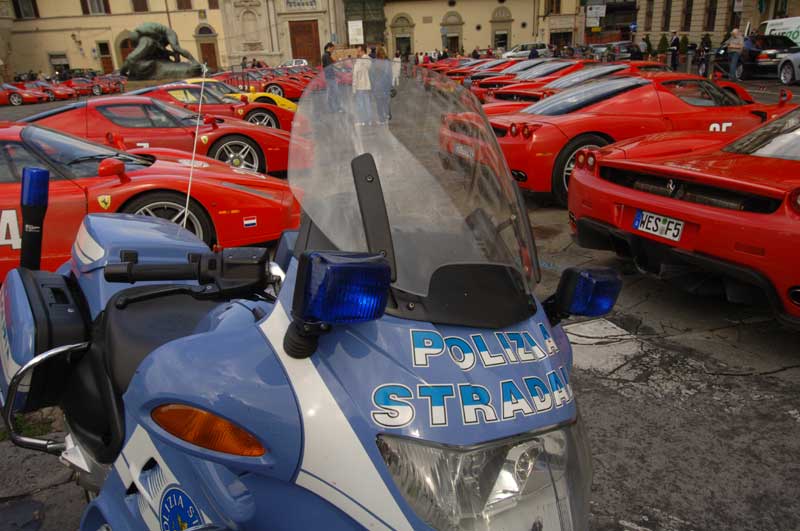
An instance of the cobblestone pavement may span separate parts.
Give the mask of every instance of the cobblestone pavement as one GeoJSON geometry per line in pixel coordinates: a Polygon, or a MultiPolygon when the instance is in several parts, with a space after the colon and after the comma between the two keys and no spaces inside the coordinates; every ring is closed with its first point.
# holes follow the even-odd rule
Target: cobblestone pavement
{"type": "MultiPolygon", "coordinates": [[[[566,212],[529,198],[528,202],[544,273],[538,294],[545,296],[555,289],[562,269],[575,265],[614,266],[624,271],[625,288],[613,313],[608,318],[569,322],[566,327],[574,344],[576,369],[573,382],[592,446],[594,470],[591,523],[594,530],[683,531],[746,529],[753,531],[787,531],[800,529],[800,504],[797,487],[800,470],[800,332],[788,330],[774,322],[766,308],[734,305],[714,298],[690,295],[670,284],[642,275],[610,253],[580,249],[570,240],[566,212]]],[[[0,530],[59,531],[76,529],[84,503],[84,495],[55,457],[24,451],[4,442],[0,444],[0,530]]],[[[747,85],[759,99],[777,98],[780,89],[774,82],[761,91],[757,81],[747,85]]]]}

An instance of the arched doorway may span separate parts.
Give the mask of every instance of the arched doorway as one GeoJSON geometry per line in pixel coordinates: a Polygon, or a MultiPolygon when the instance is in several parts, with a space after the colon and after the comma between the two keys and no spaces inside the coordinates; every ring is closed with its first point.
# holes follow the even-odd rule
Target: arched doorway
{"type": "Polygon", "coordinates": [[[135,48],[135,47],[130,39],[124,39],[120,44],[120,54],[123,62],[127,57],[135,48]]]}
{"type": "Polygon", "coordinates": [[[443,41],[443,45],[454,53],[459,53],[463,45],[463,27],[464,23],[462,18],[458,12],[451,11],[446,13],[442,19],[441,26],[443,41]]]}
{"type": "Polygon", "coordinates": [[[115,37],[113,47],[113,53],[115,54],[117,61],[117,65],[122,65],[127,57],[135,48],[135,46],[131,39],[131,31],[124,30],[115,37]]]}
{"type": "Polygon", "coordinates": [[[504,6],[498,6],[493,12],[491,21],[492,33],[492,40],[493,48],[507,50],[511,48],[511,32],[513,19],[510,10],[504,6]]]}
{"type": "Polygon", "coordinates": [[[217,45],[217,34],[211,25],[205,24],[199,24],[195,30],[195,38],[199,54],[198,60],[202,63],[205,63],[211,72],[219,71],[219,65],[217,45]]]}
{"type": "Polygon", "coordinates": [[[403,13],[395,16],[392,21],[390,27],[393,38],[394,51],[399,51],[402,57],[410,55],[413,51],[413,46],[414,36],[413,32],[414,26],[413,19],[408,15],[403,13]]]}

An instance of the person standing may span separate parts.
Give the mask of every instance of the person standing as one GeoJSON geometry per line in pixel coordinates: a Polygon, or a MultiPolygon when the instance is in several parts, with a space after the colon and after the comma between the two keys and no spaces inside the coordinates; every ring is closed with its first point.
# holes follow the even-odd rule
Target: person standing
{"type": "Polygon", "coordinates": [[[729,80],[734,82],[739,80],[737,74],[738,65],[740,61],[742,52],[745,45],[744,39],[741,34],[739,28],[734,28],[731,33],[731,36],[727,44],[727,53],[729,60],[729,80]]]}
{"type": "Polygon", "coordinates": [[[630,60],[643,60],[643,52],[640,47],[638,43],[636,43],[636,37],[635,34],[632,38],[632,43],[630,49],[630,60]]]}
{"type": "Polygon", "coordinates": [[[241,68],[244,69],[247,67],[247,57],[245,56],[244,55],[241,61],[241,68]]]}
{"type": "Polygon", "coordinates": [[[419,65],[420,63],[420,54],[416,53],[414,55],[414,65],[419,65]]]}
{"type": "Polygon", "coordinates": [[[399,51],[395,53],[395,56],[392,61],[392,86],[396,88],[399,84],[400,75],[402,66],[401,56],[399,51]]]}
{"type": "Polygon", "coordinates": [[[539,57],[539,53],[537,49],[534,44],[534,46],[532,46],[528,56],[528,59],[535,59],[539,57]]]}
{"type": "Polygon", "coordinates": [[[332,66],[335,62],[332,53],[334,46],[333,42],[328,42],[324,48],[324,52],[322,56],[322,66],[324,71],[325,77],[327,97],[327,103],[329,112],[339,112],[342,108],[339,100],[338,85],[335,70],[332,66]]]}
{"type": "Polygon", "coordinates": [[[423,56],[422,62],[423,64],[427,64],[431,63],[431,58],[427,52],[425,52],[423,56]]]}
{"type": "Polygon", "coordinates": [[[356,60],[352,72],[352,90],[355,98],[356,112],[356,121],[355,125],[360,126],[368,125],[372,121],[371,112],[371,100],[370,95],[372,87],[370,77],[371,59],[364,45],[358,45],[358,52],[359,56],[356,60]]]}
{"type": "Polygon", "coordinates": [[[679,56],[680,40],[676,31],[672,31],[672,36],[670,41],[671,63],[671,67],[673,71],[678,71],[678,60],[679,56]]]}
{"type": "Polygon", "coordinates": [[[474,59],[479,59],[480,57],[479,49],[476,45],[471,54],[471,58],[474,59]]]}
{"type": "Polygon", "coordinates": [[[390,120],[390,95],[392,87],[393,77],[393,64],[389,61],[384,49],[381,45],[376,52],[376,60],[371,64],[369,75],[372,92],[375,100],[377,115],[377,121],[378,125],[384,125],[390,120]]]}

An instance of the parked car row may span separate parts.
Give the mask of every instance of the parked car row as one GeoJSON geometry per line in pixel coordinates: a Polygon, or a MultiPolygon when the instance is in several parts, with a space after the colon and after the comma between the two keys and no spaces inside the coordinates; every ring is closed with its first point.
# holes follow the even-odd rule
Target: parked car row
{"type": "Polygon", "coordinates": [[[124,92],[127,79],[123,76],[115,76],[110,75],[92,78],[84,77],[75,77],[63,82],[33,81],[26,81],[0,84],[0,105],[8,105],[17,106],[25,104],[40,103],[52,101],[72,99],[82,96],[110,94],[124,92]]]}

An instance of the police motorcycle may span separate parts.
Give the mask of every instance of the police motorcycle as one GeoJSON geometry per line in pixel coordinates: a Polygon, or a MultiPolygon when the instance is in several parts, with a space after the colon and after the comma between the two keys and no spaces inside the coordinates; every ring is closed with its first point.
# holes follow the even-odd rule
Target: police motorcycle
{"type": "MultiPolygon", "coordinates": [[[[28,214],[23,266],[9,272],[0,292],[3,417],[15,445],[56,455],[74,471],[89,500],[81,521],[81,531],[346,529],[587,530],[591,459],[571,383],[572,353],[559,321],[569,315],[602,315],[612,308],[620,288],[620,278],[607,270],[567,269],[555,294],[541,302],[534,293],[541,275],[527,210],[477,100],[443,76],[405,71],[387,107],[376,81],[371,94],[354,94],[350,85],[308,91],[299,104],[295,133],[310,141],[291,145],[289,178],[304,212],[300,229],[284,233],[272,260],[264,248],[233,248],[213,252],[190,232],[159,218],[102,214],[86,216],[74,243],[71,260],[54,273],[37,270],[47,192],[35,187],[47,182],[37,170],[27,169],[22,208],[28,214]],[[69,430],[64,440],[33,439],[18,432],[15,416],[49,406],[61,407],[69,430]]],[[[383,65],[372,61],[373,76],[383,65]]]]}

